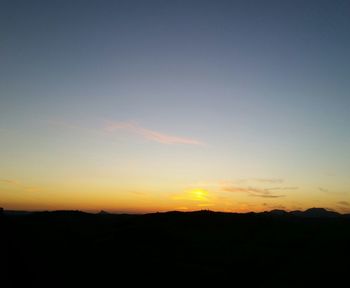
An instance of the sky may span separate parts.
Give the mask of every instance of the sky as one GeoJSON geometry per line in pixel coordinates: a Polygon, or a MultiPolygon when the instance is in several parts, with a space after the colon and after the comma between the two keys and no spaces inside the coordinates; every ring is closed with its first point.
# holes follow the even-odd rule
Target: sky
{"type": "Polygon", "coordinates": [[[261,211],[276,209],[295,210],[313,207],[323,207],[343,213],[350,212],[350,56],[350,2],[345,0],[241,1],[176,1],[103,1],[31,1],[3,0],[0,5],[0,206],[7,209],[42,210],[69,209],[137,213],[173,210],[187,211],[205,209],[236,212],[261,211]]]}

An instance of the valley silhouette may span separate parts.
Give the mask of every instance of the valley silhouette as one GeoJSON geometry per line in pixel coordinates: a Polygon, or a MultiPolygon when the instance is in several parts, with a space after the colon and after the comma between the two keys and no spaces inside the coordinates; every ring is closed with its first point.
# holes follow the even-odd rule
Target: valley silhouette
{"type": "Polygon", "coordinates": [[[128,214],[111,214],[105,211],[95,214],[78,211],[29,212],[23,211],[1,211],[2,282],[6,283],[5,287],[83,287],[87,285],[93,285],[97,287],[126,287],[139,283],[143,285],[185,285],[190,283],[223,285],[231,287],[317,287],[317,283],[330,285],[337,288],[347,278],[348,272],[346,262],[350,255],[350,214],[341,214],[321,208],[312,208],[305,211],[291,211],[275,210],[259,213],[225,213],[206,210],[190,212],[180,212],[176,211],[138,215],[128,214]]]}

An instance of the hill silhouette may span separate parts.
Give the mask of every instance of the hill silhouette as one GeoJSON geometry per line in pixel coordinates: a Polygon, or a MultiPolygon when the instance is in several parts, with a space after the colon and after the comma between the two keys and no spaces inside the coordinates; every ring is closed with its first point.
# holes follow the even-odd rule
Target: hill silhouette
{"type": "MultiPolygon", "coordinates": [[[[295,216],[300,217],[311,218],[348,217],[350,214],[343,214],[322,208],[313,207],[308,209],[304,211],[298,210],[291,211],[289,212],[284,210],[278,209],[274,209],[269,211],[259,212],[235,213],[237,212],[218,212],[209,210],[187,211],[186,212],[180,211],[175,211],[161,212],[145,214],[143,215],[162,214],[172,215],[183,214],[203,214],[240,215],[242,216],[247,215],[251,215],[288,216],[295,216]]],[[[3,210],[2,213],[6,215],[26,215],[33,214],[37,215],[41,214],[60,215],[68,216],[75,215],[119,215],[121,214],[112,213],[102,210],[95,214],[82,211],[78,210],[64,210],[42,211],[36,211],[10,210],[3,210]]]]}
{"type": "Polygon", "coordinates": [[[225,282],[234,287],[313,287],[320,283],[336,287],[348,273],[348,268],[339,261],[350,257],[350,220],[348,216],[319,208],[312,208],[299,213],[276,210],[260,213],[227,213],[204,210],[191,212],[182,212],[176,211],[138,215],[99,213],[95,214],[78,211],[63,211],[24,213],[19,214],[3,212],[0,220],[2,235],[0,244],[5,247],[1,262],[4,287],[59,287],[93,285],[97,287],[125,287],[120,283],[126,283],[131,286],[140,282],[144,285],[197,283],[214,283],[218,285],[225,282]]]}

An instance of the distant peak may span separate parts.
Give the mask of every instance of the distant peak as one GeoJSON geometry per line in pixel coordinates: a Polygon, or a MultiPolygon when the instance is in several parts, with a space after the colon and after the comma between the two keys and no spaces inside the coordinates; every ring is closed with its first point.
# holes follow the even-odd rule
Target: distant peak
{"type": "Polygon", "coordinates": [[[321,216],[319,217],[330,216],[335,216],[339,215],[339,213],[325,209],[326,208],[319,208],[313,207],[315,208],[310,208],[304,211],[304,214],[316,217],[321,216]]]}
{"type": "Polygon", "coordinates": [[[312,208],[310,208],[304,211],[305,212],[321,212],[323,213],[328,212],[332,212],[324,208],[320,208],[314,207],[312,208]]]}
{"type": "Polygon", "coordinates": [[[101,211],[96,214],[99,214],[101,215],[110,214],[109,212],[102,210],[101,211]]]}
{"type": "Polygon", "coordinates": [[[274,209],[268,212],[268,213],[276,215],[285,215],[289,213],[284,210],[278,209],[274,209]]]}

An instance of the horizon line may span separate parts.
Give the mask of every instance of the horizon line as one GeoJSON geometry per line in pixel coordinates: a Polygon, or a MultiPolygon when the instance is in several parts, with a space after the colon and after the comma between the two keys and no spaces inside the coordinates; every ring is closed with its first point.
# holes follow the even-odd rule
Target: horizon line
{"type": "Polygon", "coordinates": [[[278,211],[283,213],[284,212],[288,214],[295,212],[300,212],[302,213],[312,209],[321,209],[331,213],[335,213],[341,215],[350,215],[350,211],[343,213],[326,208],[322,207],[311,207],[304,210],[273,209],[269,210],[259,211],[252,211],[242,212],[228,211],[212,210],[208,209],[190,210],[186,211],[180,210],[172,210],[149,212],[142,213],[136,212],[125,212],[121,211],[117,212],[116,211],[110,212],[107,210],[99,210],[95,212],[91,212],[92,210],[66,209],[47,210],[47,209],[42,210],[38,210],[6,209],[0,206],[0,212],[4,213],[8,212],[29,213],[57,212],[78,212],[88,214],[103,214],[118,215],[122,214],[133,215],[144,215],[153,214],[172,213],[176,212],[179,213],[183,213],[206,212],[216,213],[233,214],[258,214],[274,212],[278,211]]]}

